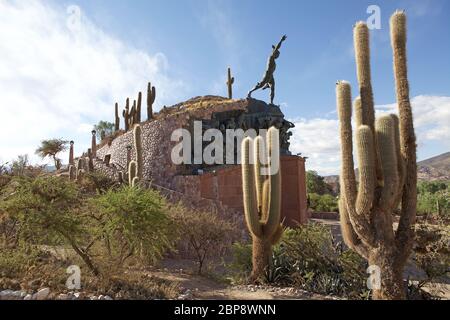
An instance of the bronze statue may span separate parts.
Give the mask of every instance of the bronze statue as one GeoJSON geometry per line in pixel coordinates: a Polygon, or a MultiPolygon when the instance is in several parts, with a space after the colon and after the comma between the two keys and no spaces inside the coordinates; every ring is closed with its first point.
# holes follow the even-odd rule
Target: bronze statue
{"type": "Polygon", "coordinates": [[[270,99],[272,105],[273,104],[275,93],[275,86],[274,73],[276,66],[275,60],[279,57],[280,53],[279,49],[280,49],[283,42],[288,38],[285,34],[281,39],[277,46],[272,46],[273,50],[271,55],[268,60],[267,67],[263,80],[257,83],[255,87],[251,90],[250,90],[248,94],[248,98],[251,98],[251,94],[255,91],[260,89],[264,90],[270,87],[271,91],[270,99]]]}

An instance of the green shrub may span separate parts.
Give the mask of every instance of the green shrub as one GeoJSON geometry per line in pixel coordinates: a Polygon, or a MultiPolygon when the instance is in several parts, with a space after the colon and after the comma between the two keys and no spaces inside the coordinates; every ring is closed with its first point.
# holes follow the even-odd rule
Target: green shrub
{"type": "Polygon", "coordinates": [[[312,171],[310,170],[306,172],[306,176],[307,192],[322,195],[331,193],[331,189],[329,185],[325,182],[324,177],[320,176],[316,171],[312,171]]]}
{"type": "MultiPolygon", "coordinates": [[[[344,296],[355,299],[369,299],[370,293],[366,286],[367,276],[366,272],[367,264],[359,255],[352,251],[344,248],[341,243],[336,243],[329,229],[325,226],[318,224],[310,224],[294,229],[286,229],[279,245],[274,247],[272,265],[266,272],[266,282],[271,284],[297,287],[314,293],[344,296]]],[[[251,270],[251,244],[234,243],[233,248],[233,260],[229,267],[232,272],[232,277],[235,282],[242,282],[247,280],[251,270]]]]}
{"type": "Polygon", "coordinates": [[[176,238],[172,221],[167,214],[167,207],[164,198],[156,191],[124,186],[116,190],[109,190],[105,193],[94,198],[90,202],[90,210],[96,221],[96,233],[103,241],[107,253],[113,262],[120,266],[129,258],[137,255],[142,261],[152,263],[159,259],[167,250],[172,248],[176,238]]]}
{"type": "Polygon", "coordinates": [[[278,249],[274,251],[275,261],[281,261],[281,265],[274,265],[278,270],[279,275],[276,278],[287,284],[297,286],[309,291],[324,294],[343,295],[352,298],[368,298],[368,292],[366,285],[367,276],[365,271],[367,263],[352,251],[345,249],[341,243],[336,243],[329,229],[325,226],[318,224],[310,224],[294,229],[286,230],[278,249]]]}
{"type": "Polygon", "coordinates": [[[419,181],[417,186],[418,188],[418,193],[420,194],[429,193],[433,194],[442,191],[448,190],[449,185],[449,181],[419,181]]]}
{"type": "Polygon", "coordinates": [[[234,283],[241,283],[246,281],[250,274],[252,270],[252,243],[245,243],[235,242],[232,246],[232,261],[228,266],[231,271],[231,277],[234,283]]]}
{"type": "Polygon", "coordinates": [[[115,181],[109,177],[102,173],[94,171],[95,172],[88,172],[84,174],[80,184],[82,191],[86,192],[90,192],[103,193],[117,185],[115,181]]]}
{"type": "Polygon", "coordinates": [[[319,212],[337,212],[338,210],[338,201],[336,198],[329,194],[321,195],[314,193],[310,193],[309,195],[308,193],[309,199],[310,205],[309,205],[312,210],[319,212]]]}
{"type": "Polygon", "coordinates": [[[237,237],[237,227],[232,223],[226,220],[214,212],[201,211],[189,209],[180,204],[171,208],[171,216],[174,220],[180,235],[180,241],[188,245],[188,251],[194,256],[197,261],[198,268],[197,272],[201,274],[204,265],[207,260],[213,258],[219,259],[225,255],[231,246],[233,242],[237,237]]]}
{"type": "Polygon", "coordinates": [[[9,218],[17,220],[19,227],[18,232],[19,242],[27,247],[32,246],[36,247],[44,245],[51,245],[51,246],[68,244],[79,255],[94,274],[98,274],[98,270],[94,265],[88,252],[88,248],[83,248],[83,244],[88,240],[89,231],[82,215],[78,214],[77,210],[81,205],[80,194],[77,185],[62,177],[52,177],[42,176],[35,179],[24,177],[16,177],[3,192],[0,210],[7,214],[9,218]]]}

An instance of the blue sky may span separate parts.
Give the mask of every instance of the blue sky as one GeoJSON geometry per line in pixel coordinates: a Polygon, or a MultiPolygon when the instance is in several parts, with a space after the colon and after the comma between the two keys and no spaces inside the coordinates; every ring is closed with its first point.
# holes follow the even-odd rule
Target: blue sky
{"type": "MultiPolygon", "coordinates": [[[[174,104],[194,96],[210,94],[226,95],[226,67],[230,66],[236,79],[234,89],[235,97],[245,97],[247,92],[262,76],[270,49],[284,33],[289,37],[282,47],[275,77],[277,82],[276,103],[280,104],[286,116],[298,125],[294,133],[293,149],[310,157],[310,168],[325,174],[338,173],[338,144],[336,138],[335,83],[339,78],[351,81],[355,97],[357,86],[353,53],[352,26],[357,20],[365,20],[371,15],[366,12],[368,5],[378,5],[381,10],[381,29],[371,31],[372,76],[376,104],[382,106],[379,110],[391,110],[395,101],[394,81],[392,70],[392,54],[389,37],[389,17],[397,8],[406,9],[408,16],[408,48],[411,97],[416,99],[419,142],[419,158],[423,159],[450,150],[450,110],[450,2],[443,0],[403,1],[367,1],[357,0],[335,1],[275,1],[137,0],[130,2],[115,0],[42,1],[32,5],[27,1],[0,0],[0,20],[7,11],[15,9],[23,20],[27,12],[33,21],[28,29],[12,19],[8,27],[37,38],[36,46],[43,42],[57,49],[51,59],[61,59],[65,62],[51,64],[50,72],[60,66],[52,80],[48,79],[49,97],[38,99],[53,120],[66,115],[63,110],[75,112],[73,121],[81,147],[88,144],[88,138],[83,139],[90,125],[108,116],[115,101],[120,101],[145,88],[145,82],[150,79],[161,92],[156,101],[157,107],[174,104]],[[75,41],[80,44],[66,54],[70,36],[64,28],[67,5],[78,5],[82,12],[81,20],[87,31],[75,41]],[[80,109],[64,101],[62,90],[80,104],[93,104],[80,109]],[[109,69],[102,56],[112,59],[117,67],[109,69]],[[85,89],[78,84],[88,77],[93,79],[85,89]],[[68,54],[73,55],[74,62],[67,62],[68,54]],[[37,34],[42,27],[48,33],[37,34]],[[61,76],[60,69],[69,71],[61,76]],[[80,73],[71,68],[87,71],[80,73]]],[[[23,147],[12,147],[10,143],[0,139],[0,144],[5,143],[3,159],[19,153],[32,153],[37,141],[50,135],[70,138],[70,130],[65,125],[41,132],[36,128],[36,133],[23,139],[23,147]]],[[[22,87],[30,81],[28,71],[21,74],[3,76],[13,91],[21,92],[24,106],[33,103],[37,98],[27,100],[22,96],[29,94],[22,87]],[[11,77],[17,85],[12,89],[11,77]]],[[[27,44],[27,51],[36,52],[25,64],[28,70],[35,70],[33,63],[42,67],[48,54],[27,44]]],[[[25,52],[20,41],[8,47],[0,48],[0,59],[4,61],[14,55],[10,52],[25,52]],[[18,45],[15,51],[10,48],[18,45]]],[[[255,98],[268,99],[268,91],[254,94],[255,98]]],[[[0,95],[2,90],[2,73],[0,67],[0,95]]],[[[17,57],[10,62],[23,65],[17,57]]]]}

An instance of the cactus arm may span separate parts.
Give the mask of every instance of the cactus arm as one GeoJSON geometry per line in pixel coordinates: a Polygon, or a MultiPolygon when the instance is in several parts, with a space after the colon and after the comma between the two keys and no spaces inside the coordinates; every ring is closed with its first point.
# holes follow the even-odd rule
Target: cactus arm
{"type": "Polygon", "coordinates": [[[119,131],[120,127],[119,109],[119,107],[118,103],[115,103],[115,131],[119,131]]]}
{"type": "Polygon", "coordinates": [[[280,221],[281,211],[281,172],[279,150],[279,132],[275,127],[271,127],[268,131],[267,136],[267,145],[268,149],[267,151],[269,171],[269,175],[268,179],[269,183],[269,193],[265,193],[268,197],[268,202],[267,213],[263,214],[265,218],[263,227],[265,235],[269,237],[276,232],[280,221]]]}
{"type": "Polygon", "coordinates": [[[358,128],[356,136],[356,143],[358,150],[359,179],[358,194],[356,202],[356,214],[365,216],[368,215],[373,204],[375,187],[374,172],[375,169],[374,164],[374,159],[375,155],[373,141],[373,135],[369,126],[364,125],[358,128]]]}
{"type": "Polygon", "coordinates": [[[131,161],[129,164],[128,171],[128,175],[129,185],[132,186],[133,184],[133,179],[136,177],[137,173],[137,165],[136,161],[131,161]]]}
{"type": "Polygon", "coordinates": [[[148,120],[152,119],[153,117],[153,104],[155,101],[156,95],[156,91],[155,87],[152,86],[150,82],[148,83],[147,94],[147,116],[148,120]]]}
{"type": "Polygon", "coordinates": [[[356,200],[356,182],[354,169],[353,152],[351,117],[351,88],[349,83],[344,81],[338,81],[336,88],[336,100],[340,125],[341,152],[342,164],[341,162],[342,180],[342,192],[345,196],[347,206],[350,206],[350,211],[354,211],[354,207],[356,200]]]}
{"type": "MultiPolygon", "coordinates": [[[[349,213],[349,218],[356,232],[363,242],[374,245],[374,234],[370,222],[370,210],[373,204],[375,179],[374,172],[374,157],[373,136],[369,126],[362,126],[357,130],[356,137],[356,142],[358,150],[359,180],[358,192],[354,206],[349,204],[349,201],[347,197],[348,192],[345,193],[345,198],[347,201],[347,209],[349,213]]],[[[345,187],[348,188],[345,183],[345,187]]]]}
{"type": "Polygon", "coordinates": [[[361,240],[366,243],[373,243],[373,237],[365,231],[369,225],[369,217],[367,212],[364,214],[358,214],[356,207],[357,199],[356,182],[354,168],[351,117],[352,108],[351,97],[351,87],[349,83],[345,81],[338,81],[336,88],[336,98],[337,108],[340,125],[341,153],[341,181],[343,201],[349,219],[347,220],[351,222],[354,231],[361,240]]]}
{"type": "Polygon", "coordinates": [[[363,114],[363,120],[362,124],[369,125],[372,130],[374,130],[374,107],[373,92],[371,82],[370,55],[369,32],[367,25],[363,22],[358,22],[354,28],[354,43],[357,72],[357,76],[359,84],[361,102],[364,107],[365,111],[363,114]]]}
{"type": "Polygon", "coordinates": [[[400,146],[399,120],[397,115],[393,114],[390,115],[394,122],[394,131],[395,139],[394,137],[395,143],[396,155],[397,159],[398,171],[399,183],[395,201],[393,207],[395,209],[397,209],[401,200],[401,196],[402,196],[405,179],[405,166],[403,158],[401,153],[400,146]]]}
{"type": "MultiPolygon", "coordinates": [[[[363,124],[369,126],[373,134],[375,131],[375,115],[373,93],[371,81],[370,52],[369,30],[365,22],[358,22],[354,28],[354,42],[357,72],[357,76],[359,84],[361,104],[363,112],[362,115],[363,124]]],[[[375,148],[375,158],[374,158],[376,169],[375,173],[379,187],[383,185],[383,178],[380,160],[380,156],[378,152],[378,148],[375,148]]],[[[374,146],[377,146],[376,135],[373,135],[374,142],[374,146]]]]}
{"type": "Polygon", "coordinates": [[[134,128],[133,132],[134,142],[135,151],[136,155],[137,173],[137,178],[138,176],[140,180],[141,179],[143,178],[143,164],[142,143],[142,131],[141,127],[138,123],[134,128]]]}
{"type": "Polygon", "coordinates": [[[137,105],[136,112],[136,123],[140,123],[141,121],[141,113],[142,97],[142,92],[139,92],[138,95],[137,105]]]}
{"type": "Polygon", "coordinates": [[[367,259],[368,257],[368,248],[363,244],[358,236],[354,230],[349,218],[348,212],[346,206],[346,201],[343,193],[339,202],[339,212],[341,229],[344,242],[352,249],[367,259]]]}
{"type": "Polygon", "coordinates": [[[261,136],[257,136],[254,140],[254,162],[256,190],[257,202],[259,212],[262,212],[263,186],[264,180],[264,176],[261,171],[262,167],[261,156],[266,154],[264,147],[264,141],[261,136]]]}
{"type": "Polygon", "coordinates": [[[355,120],[356,128],[358,128],[362,125],[364,124],[364,112],[360,97],[357,97],[354,101],[355,120]]]}
{"type": "Polygon", "coordinates": [[[133,187],[137,187],[139,183],[139,179],[138,177],[134,177],[132,180],[131,186],[133,187]]]}
{"type": "Polygon", "coordinates": [[[394,71],[396,87],[396,91],[399,113],[399,126],[401,153],[405,163],[405,184],[403,190],[401,214],[396,236],[400,255],[399,259],[405,260],[412,245],[413,232],[411,226],[415,223],[417,198],[417,175],[416,152],[416,140],[414,132],[413,119],[412,111],[409,96],[409,86],[407,76],[406,33],[406,15],[402,11],[397,11],[392,16],[390,20],[391,34],[391,44],[393,49],[394,63],[394,71]]]}
{"type": "Polygon", "coordinates": [[[383,170],[383,176],[385,177],[384,186],[381,192],[381,196],[379,204],[381,209],[385,212],[389,212],[394,205],[398,191],[399,181],[396,149],[395,136],[395,128],[394,130],[395,123],[393,119],[390,115],[386,115],[377,119],[376,124],[376,132],[380,150],[380,158],[383,170]]]}
{"type": "Polygon", "coordinates": [[[257,207],[257,202],[255,198],[255,184],[254,171],[253,167],[250,163],[250,146],[252,142],[250,137],[248,137],[243,140],[242,145],[241,159],[243,187],[243,194],[245,218],[248,227],[251,233],[255,236],[259,238],[263,237],[263,232],[257,207]]]}

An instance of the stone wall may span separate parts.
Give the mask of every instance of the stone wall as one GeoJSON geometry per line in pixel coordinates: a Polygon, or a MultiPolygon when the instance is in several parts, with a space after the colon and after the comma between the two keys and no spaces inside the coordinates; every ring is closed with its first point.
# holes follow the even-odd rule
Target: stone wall
{"type": "MultiPolygon", "coordinates": [[[[181,201],[186,205],[201,210],[216,211],[242,226],[244,225],[240,166],[236,165],[208,168],[203,175],[192,175],[192,169],[182,165],[174,165],[171,160],[171,149],[179,142],[172,142],[170,138],[174,130],[181,128],[191,129],[193,120],[210,120],[219,113],[231,111],[242,110],[247,114],[254,104],[249,108],[250,100],[231,100],[219,97],[199,97],[169,108],[164,108],[153,120],[141,123],[144,168],[143,169],[143,180],[151,181],[153,186],[173,202],[181,201]]],[[[306,191],[304,159],[296,156],[282,156],[282,214],[286,221],[286,225],[293,226],[298,222],[303,223],[307,222],[306,205],[306,191]]],[[[133,133],[131,129],[130,131],[120,134],[107,144],[99,146],[97,152],[97,160],[93,162],[96,169],[116,179],[119,171],[127,172],[127,146],[133,146],[133,133]],[[108,154],[112,156],[108,166],[101,161],[108,154]]],[[[133,147],[131,153],[131,160],[137,159],[133,147]]]]}
{"type": "MultiPolygon", "coordinates": [[[[185,170],[183,166],[174,165],[171,160],[171,150],[177,143],[169,141],[173,131],[180,128],[188,129],[193,120],[210,120],[213,113],[234,110],[245,110],[247,104],[247,100],[231,100],[213,97],[206,97],[191,100],[177,106],[171,108],[167,111],[163,110],[155,119],[147,122],[141,123],[143,137],[143,155],[144,167],[143,174],[145,180],[149,180],[158,185],[168,188],[174,189],[173,178],[185,170]]],[[[127,164],[127,146],[133,146],[133,131],[128,131],[113,140],[110,145],[106,144],[97,150],[97,156],[102,160],[106,154],[111,154],[111,163],[120,168],[126,168],[127,164]]],[[[132,152],[132,160],[136,160],[136,156],[133,147],[132,152]]]]}

